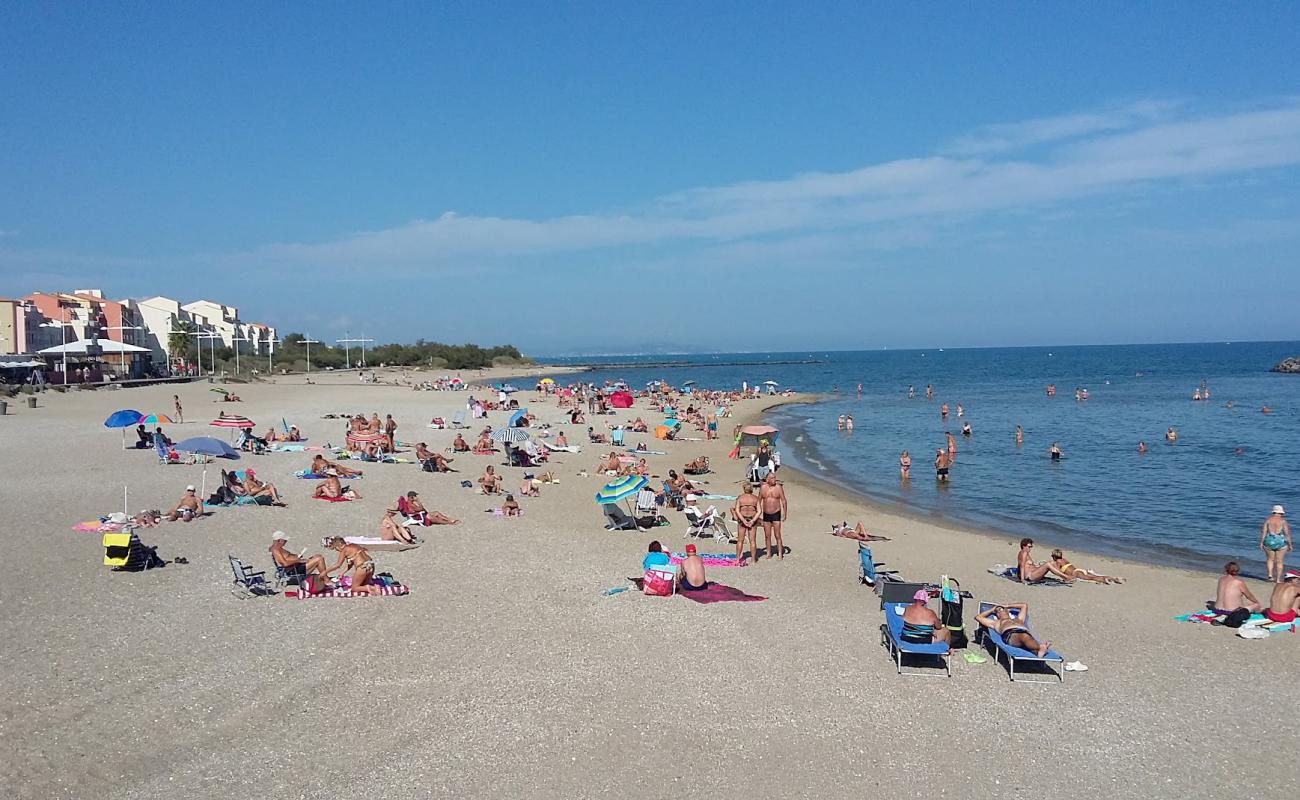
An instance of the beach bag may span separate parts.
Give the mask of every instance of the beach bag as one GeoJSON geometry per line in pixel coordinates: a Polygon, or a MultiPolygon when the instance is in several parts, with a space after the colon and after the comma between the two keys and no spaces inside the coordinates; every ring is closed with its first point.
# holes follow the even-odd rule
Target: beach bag
{"type": "Polygon", "coordinates": [[[433,459],[429,459],[422,462],[422,467],[423,471],[428,472],[436,472],[435,462],[433,459]]]}
{"type": "Polygon", "coordinates": [[[1246,608],[1239,608],[1227,614],[1222,623],[1224,626],[1232,628],[1239,628],[1251,617],[1251,611],[1246,608]]]}
{"type": "Polygon", "coordinates": [[[654,596],[671,596],[674,590],[675,572],[659,567],[651,567],[645,571],[643,578],[643,591],[645,595],[654,596]]]}

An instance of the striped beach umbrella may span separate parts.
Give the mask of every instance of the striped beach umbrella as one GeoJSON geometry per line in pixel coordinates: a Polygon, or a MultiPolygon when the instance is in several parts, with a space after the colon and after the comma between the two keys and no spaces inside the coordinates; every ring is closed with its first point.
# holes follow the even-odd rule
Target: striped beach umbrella
{"type": "Polygon", "coordinates": [[[362,431],[360,432],[349,432],[347,435],[347,441],[358,443],[374,443],[387,441],[387,436],[379,432],[362,431]]]}
{"type": "Polygon", "coordinates": [[[609,504],[633,497],[649,482],[645,476],[628,476],[606,484],[596,493],[595,498],[597,504],[609,504]]]}
{"type": "Polygon", "coordinates": [[[143,416],[139,419],[137,424],[143,424],[147,426],[156,426],[162,424],[175,424],[166,414],[158,414],[156,413],[143,416]]]}
{"type": "Polygon", "coordinates": [[[495,430],[489,437],[493,441],[511,444],[515,444],[527,441],[531,438],[529,432],[520,428],[506,427],[495,430]]]}
{"type": "Polygon", "coordinates": [[[250,429],[255,427],[255,423],[246,417],[238,415],[227,415],[217,418],[209,423],[211,427],[242,429],[250,429]]]}

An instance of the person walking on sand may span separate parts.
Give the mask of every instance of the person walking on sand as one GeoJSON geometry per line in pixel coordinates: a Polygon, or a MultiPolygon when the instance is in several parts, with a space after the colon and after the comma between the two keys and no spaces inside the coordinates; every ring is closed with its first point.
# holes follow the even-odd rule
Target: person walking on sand
{"type": "Polygon", "coordinates": [[[784,550],[782,535],[782,523],[788,516],[788,501],[782,486],[778,483],[775,475],[769,472],[759,493],[759,497],[763,514],[763,524],[765,539],[765,546],[769,559],[772,554],[772,541],[774,536],[777,549],[778,559],[783,560],[784,550]]]}
{"type": "Polygon", "coordinates": [[[1226,615],[1241,608],[1254,612],[1261,610],[1261,606],[1259,602],[1250,591],[1244,580],[1239,577],[1240,568],[1236,561],[1230,561],[1225,564],[1224,573],[1217,581],[1214,608],[1216,614],[1226,615]]]}
{"type": "Polygon", "coordinates": [[[1271,515],[1261,524],[1259,548],[1266,553],[1266,574],[1269,581],[1280,582],[1283,576],[1285,555],[1293,549],[1288,522],[1285,518],[1285,508],[1280,505],[1273,505],[1271,515]]]}
{"type": "Polygon", "coordinates": [[[175,421],[178,425],[184,423],[182,405],[178,395],[173,396],[174,405],[175,421]]]}
{"type": "Polygon", "coordinates": [[[741,487],[741,494],[734,503],[732,510],[732,515],[738,526],[737,543],[737,559],[738,563],[742,562],[746,538],[748,537],[750,545],[750,557],[755,563],[758,559],[757,550],[757,529],[762,520],[763,515],[760,509],[760,500],[754,493],[754,486],[746,480],[741,487]]]}

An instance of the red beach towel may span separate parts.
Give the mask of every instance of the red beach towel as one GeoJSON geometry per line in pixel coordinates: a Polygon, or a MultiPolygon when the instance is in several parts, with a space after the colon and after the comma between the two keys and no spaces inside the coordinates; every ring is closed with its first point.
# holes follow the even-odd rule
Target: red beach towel
{"type": "Polygon", "coordinates": [[[713,582],[709,582],[705,589],[680,591],[676,595],[702,604],[708,604],[722,602],[743,602],[760,601],[769,599],[763,596],[750,595],[737,588],[727,586],[713,582]]]}

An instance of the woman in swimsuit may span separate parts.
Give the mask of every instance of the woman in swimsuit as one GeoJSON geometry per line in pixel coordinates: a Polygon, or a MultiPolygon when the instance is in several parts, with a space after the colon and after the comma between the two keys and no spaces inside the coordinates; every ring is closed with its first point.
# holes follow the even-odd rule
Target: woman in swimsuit
{"type": "Polygon", "coordinates": [[[1127,580],[1121,577],[1101,575],[1086,569],[1076,567],[1066,560],[1061,549],[1057,548],[1051,552],[1052,562],[1060,572],[1069,578],[1106,584],[1124,584],[1127,580]]]}
{"type": "Polygon", "coordinates": [[[322,540],[322,546],[339,552],[339,558],[335,565],[325,571],[324,576],[327,580],[331,573],[341,568],[346,572],[350,571],[350,587],[352,592],[372,596],[378,593],[378,588],[370,583],[376,571],[375,563],[366,549],[358,545],[346,543],[341,537],[333,537],[322,540]]]}
{"type": "Polygon", "coordinates": [[[1293,549],[1289,527],[1285,517],[1285,508],[1275,504],[1270,515],[1261,526],[1260,549],[1266,553],[1267,579],[1272,582],[1280,582],[1284,576],[1285,568],[1284,564],[1285,554],[1293,549]]]}
{"type": "Polygon", "coordinates": [[[1027,617],[1028,608],[1026,603],[1013,603],[1005,606],[996,606],[975,617],[976,622],[982,626],[998,632],[1006,643],[1019,648],[1035,652],[1040,659],[1047,653],[1051,643],[1047,641],[1040,642],[1035,639],[1021,620],[1027,617]],[[1009,609],[1018,612],[1015,617],[1009,613],[1009,609]]]}
{"type": "Polygon", "coordinates": [[[899,458],[900,478],[905,480],[909,478],[910,476],[911,459],[908,450],[903,450],[899,458]]]}

